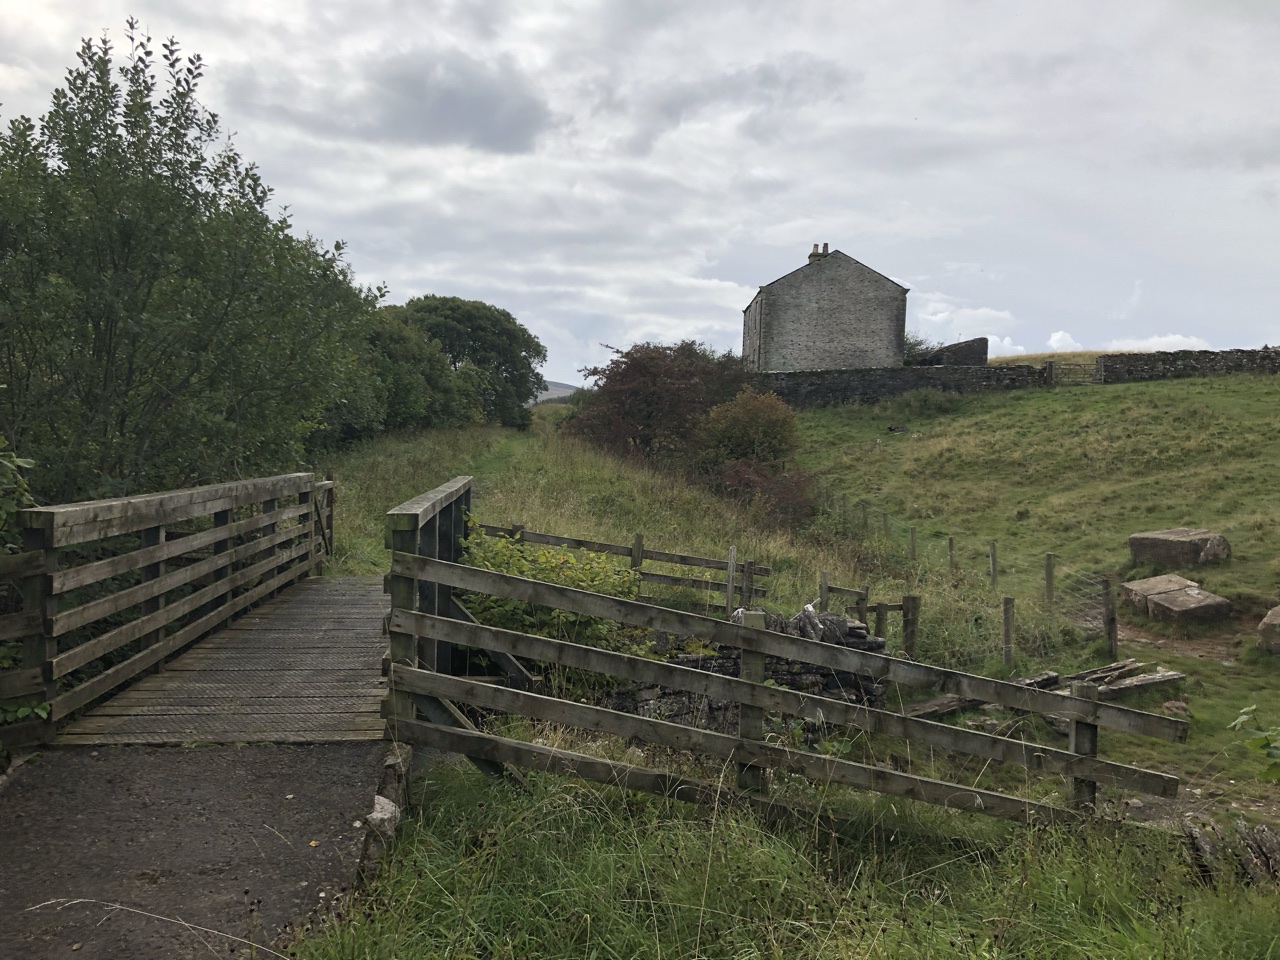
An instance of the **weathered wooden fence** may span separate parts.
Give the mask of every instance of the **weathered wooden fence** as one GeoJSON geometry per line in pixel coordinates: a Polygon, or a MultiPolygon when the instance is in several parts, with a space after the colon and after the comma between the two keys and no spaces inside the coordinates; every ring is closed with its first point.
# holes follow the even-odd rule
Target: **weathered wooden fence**
{"type": "Polygon", "coordinates": [[[24,551],[0,558],[0,576],[20,585],[21,610],[0,619],[0,642],[21,641],[20,663],[0,673],[0,699],[32,698],[42,716],[0,728],[0,741],[8,747],[50,739],[57,721],[110,692],[292,582],[320,569],[333,542],[334,483],[307,472],[146,495],[30,509],[19,512],[24,551]]]}
{"type": "MultiPolygon", "coordinates": [[[[1186,740],[1186,722],[1098,701],[1086,684],[1067,695],[771,632],[754,623],[739,626],[721,620],[463,566],[444,557],[457,547],[442,548],[437,534],[434,556],[397,548],[392,554],[389,689],[384,710],[390,737],[458,752],[491,769],[505,764],[574,774],[592,780],[696,800],[724,797],[725,788],[711,782],[486,733],[469,724],[456,702],[688,751],[736,763],[740,772],[736,793],[758,802],[767,788],[766,768],[796,773],[822,783],[835,783],[1016,820],[1072,818],[1095,807],[1097,784],[1168,797],[1176,795],[1177,777],[1103,760],[1096,755],[1099,726],[1176,741],[1186,740]],[[1019,765],[1034,773],[1070,776],[1072,809],[858,763],[765,740],[765,711],[907,739],[920,744],[1019,765]],[[929,688],[1069,721],[1072,732],[1067,749],[988,734],[762,683],[765,656],[780,657],[905,685],[929,688]],[[453,590],[473,591],[666,632],[741,651],[740,676],[736,678],[548,638],[493,628],[452,616],[438,601],[453,590]],[[453,676],[441,649],[481,649],[509,660],[531,660],[739,703],[740,729],[735,736],[544,695],[517,675],[509,687],[485,678],[453,676]]],[[[456,483],[419,499],[433,510],[460,497],[456,483]]],[[[390,517],[393,533],[404,514],[400,507],[390,517]]]]}
{"type": "Polygon", "coordinates": [[[738,561],[735,548],[731,547],[729,558],[722,560],[645,548],[643,534],[636,534],[631,546],[529,531],[520,523],[508,527],[480,524],[479,528],[488,535],[505,536],[527,542],[627,557],[642,583],[704,591],[723,594],[725,607],[730,612],[738,606],[748,606],[751,600],[767,596],[767,585],[758,581],[771,575],[771,569],[748,560],[738,561]],[[679,576],[643,569],[645,561],[725,572],[725,580],[679,576]]]}

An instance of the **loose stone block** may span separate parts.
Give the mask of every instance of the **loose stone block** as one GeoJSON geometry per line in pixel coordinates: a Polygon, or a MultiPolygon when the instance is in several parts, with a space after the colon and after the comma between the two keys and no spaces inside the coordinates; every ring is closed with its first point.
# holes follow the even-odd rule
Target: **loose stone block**
{"type": "Polygon", "coordinates": [[[1207,622],[1226,618],[1230,612],[1230,602],[1224,598],[1196,587],[1190,587],[1160,594],[1148,598],[1148,612],[1153,618],[1172,622],[1207,622]]]}
{"type": "Polygon", "coordinates": [[[1144,614],[1148,612],[1148,600],[1153,596],[1196,587],[1200,584],[1175,574],[1167,574],[1159,576],[1120,584],[1119,593],[1121,599],[1131,604],[1144,614]]]}
{"type": "Polygon", "coordinates": [[[1280,605],[1270,610],[1259,626],[1258,630],[1259,648],[1268,652],[1280,653],[1280,605]]]}
{"type": "Polygon", "coordinates": [[[1223,536],[1206,529],[1186,527],[1132,534],[1127,539],[1134,563],[1153,563],[1170,567],[1183,567],[1225,560],[1231,556],[1231,546],[1223,536]]]}

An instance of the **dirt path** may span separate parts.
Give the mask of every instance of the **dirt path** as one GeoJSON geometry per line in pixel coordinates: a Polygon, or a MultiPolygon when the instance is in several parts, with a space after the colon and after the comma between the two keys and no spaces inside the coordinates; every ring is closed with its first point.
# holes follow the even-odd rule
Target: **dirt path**
{"type": "Polygon", "coordinates": [[[51,958],[136,958],[140,959],[270,956],[228,936],[266,946],[345,895],[354,878],[365,817],[371,806],[386,746],[381,741],[332,745],[74,748],[48,751],[12,770],[0,796],[0,957],[24,960],[51,958]],[[95,901],[39,906],[57,900],[95,901]]]}

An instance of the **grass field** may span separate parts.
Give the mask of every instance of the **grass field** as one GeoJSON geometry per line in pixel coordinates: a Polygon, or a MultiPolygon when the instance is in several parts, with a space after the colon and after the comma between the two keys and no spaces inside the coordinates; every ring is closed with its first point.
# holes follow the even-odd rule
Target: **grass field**
{"type": "Polygon", "coordinates": [[[916,527],[923,543],[951,533],[972,569],[984,565],[988,541],[994,540],[1010,575],[1040,577],[1045,552],[1053,552],[1069,564],[1110,572],[1128,570],[1127,536],[1135,532],[1179,526],[1206,526],[1224,534],[1233,545],[1233,560],[1195,572],[1205,587],[1259,613],[1278,602],[1280,503],[1275,494],[1275,477],[1280,474],[1280,447],[1269,439],[1280,434],[1280,378],[1239,375],[1210,379],[1020,391],[962,397],[932,393],[909,395],[874,406],[829,408],[801,413],[803,445],[798,464],[818,474],[838,493],[862,499],[916,527]]]}
{"type": "MultiPolygon", "coordinates": [[[[826,800],[851,820],[840,838],[811,826],[769,829],[739,811],[698,809],[552,777],[535,777],[528,793],[486,781],[463,764],[434,762],[384,875],[350,917],[327,924],[298,954],[309,958],[402,957],[1255,957],[1280,956],[1280,916],[1273,891],[1197,883],[1176,844],[1157,832],[1102,826],[1074,831],[1030,830],[853,792],[827,791],[826,800]]],[[[802,464],[853,496],[866,496],[925,529],[1000,540],[1009,557],[1051,549],[1081,566],[1123,567],[1125,533],[1184,521],[1215,525],[1237,544],[1237,559],[1213,573],[1224,592],[1261,599],[1275,514],[1264,506],[1274,453],[1235,427],[1275,431],[1276,381],[1236,376],[1220,380],[1035,392],[963,399],[912,396],[884,406],[804,413],[802,464]],[[1149,492],[1182,490],[1181,502],[1137,510],[1149,492]],[[1068,469],[1084,453],[1106,469],[1068,469]],[[1202,429],[1183,434],[1169,425],[1190,422],[1202,429]],[[1123,525],[1134,511],[1147,522],[1123,525]]],[[[955,584],[881,542],[861,540],[827,519],[806,530],[780,530],[765,516],[725,505],[697,487],[603,455],[555,431],[564,409],[542,409],[533,431],[386,438],[332,460],[340,484],[337,573],[383,572],[382,517],[386,509],[463,472],[476,476],[476,513],[483,521],[626,543],[639,530],[654,547],[723,556],[729,546],[776,569],[770,606],[790,612],[814,595],[820,570],[889,598],[909,587],[924,596],[923,643],[942,656],[976,649],[973,660],[995,674],[998,600],[977,577],[955,584]]],[[[1241,707],[1257,701],[1264,724],[1280,717],[1280,672],[1273,659],[1233,645],[1230,635],[1179,637],[1151,633],[1152,643],[1122,643],[1121,652],[1189,673],[1183,692],[1194,711],[1187,745],[1103,733],[1102,755],[1187,777],[1180,803],[1150,813],[1276,814],[1276,794],[1254,779],[1263,764],[1226,726],[1241,707]]],[[[1098,661],[1097,647],[1031,646],[1017,668],[1098,661]]],[[[949,771],[981,786],[1019,790],[1019,772],[969,763],[949,771]]],[[[1129,704],[1158,711],[1164,693],[1129,704]]],[[[570,739],[570,732],[537,729],[523,734],[570,739]]],[[[595,739],[590,748],[626,751],[595,739]]]]}

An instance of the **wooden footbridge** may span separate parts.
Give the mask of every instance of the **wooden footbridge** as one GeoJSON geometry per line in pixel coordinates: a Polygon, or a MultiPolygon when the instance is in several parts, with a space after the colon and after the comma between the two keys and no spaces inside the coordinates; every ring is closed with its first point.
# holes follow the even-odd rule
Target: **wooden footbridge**
{"type": "MultiPolygon", "coordinates": [[[[21,608],[0,618],[0,653],[20,647],[17,663],[0,662],[0,702],[27,703],[30,716],[0,729],[5,746],[47,741],[63,745],[334,741],[390,737],[462,754],[495,775],[532,767],[699,802],[732,800],[775,811],[768,785],[777,772],[1021,821],[1072,819],[1096,809],[1098,785],[1168,797],[1177,794],[1178,778],[1100,758],[1100,727],[1181,742],[1187,722],[1102,702],[1087,684],[1063,694],[766,630],[760,614],[742,624],[463,566],[460,546],[471,504],[471,478],[457,479],[389,511],[387,544],[393,552],[385,602],[382,580],[319,577],[333,538],[334,482],[303,473],[146,496],[23,511],[24,552],[0,558],[0,579],[18,585],[21,608]],[[768,657],[796,661],[903,687],[921,687],[1066,721],[1072,733],[1065,747],[980,732],[763,682],[768,657]],[[737,677],[479,624],[456,595],[461,590],[698,639],[738,657],[737,677]],[[845,732],[857,731],[909,741],[928,752],[958,753],[1025,768],[1028,780],[1062,780],[1064,804],[1039,785],[1036,800],[848,760],[778,742],[768,718],[796,718],[845,732]],[[728,702],[739,716],[734,731],[703,729],[554,696],[541,680],[565,668],[728,702]],[[729,783],[495,735],[473,721],[496,712],[593,732],[592,744],[639,743],[691,752],[737,772],[729,783]],[[497,676],[467,676],[477,650],[497,676]]],[[[563,538],[565,546],[631,555],[634,570],[648,558],[707,566],[719,561],[563,538]]],[[[752,566],[729,557],[721,589],[732,608],[736,578],[743,601],[759,593],[752,566]]],[[[648,582],[686,584],[688,579],[655,573],[648,582]]]]}

